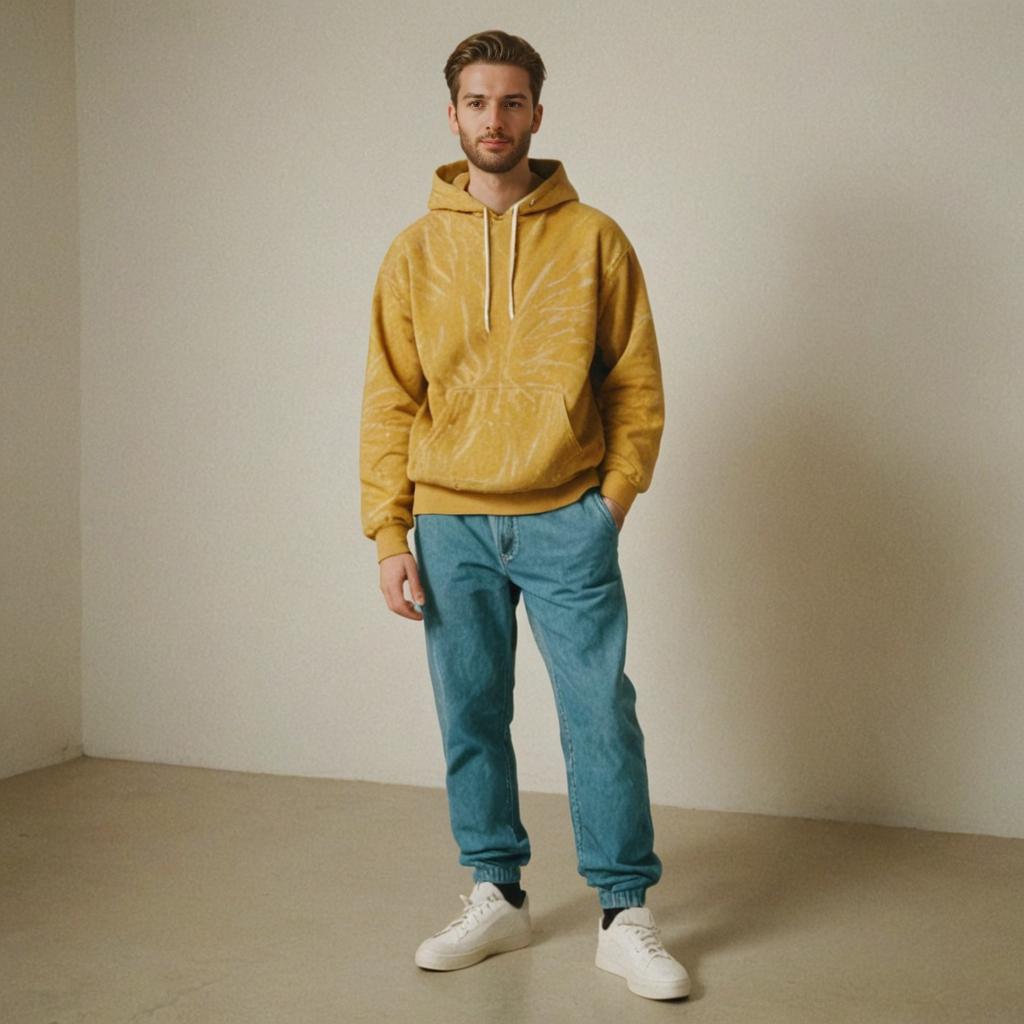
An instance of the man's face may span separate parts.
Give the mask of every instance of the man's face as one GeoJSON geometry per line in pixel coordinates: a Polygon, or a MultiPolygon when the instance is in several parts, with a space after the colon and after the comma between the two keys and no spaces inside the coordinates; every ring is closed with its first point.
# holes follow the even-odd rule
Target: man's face
{"type": "Polygon", "coordinates": [[[447,105],[450,130],[459,136],[461,146],[469,162],[487,173],[501,174],[511,171],[527,158],[532,134],[539,129],[543,109],[541,105],[533,107],[528,74],[525,69],[512,65],[475,63],[462,68],[459,78],[457,106],[447,105]]]}

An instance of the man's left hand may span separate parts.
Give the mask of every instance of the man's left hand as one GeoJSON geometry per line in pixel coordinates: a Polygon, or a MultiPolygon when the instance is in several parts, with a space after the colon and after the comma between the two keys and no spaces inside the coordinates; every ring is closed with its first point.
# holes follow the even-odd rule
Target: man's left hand
{"type": "Polygon", "coordinates": [[[611,498],[603,494],[601,496],[610,511],[618,529],[621,533],[621,531],[626,514],[626,510],[611,498]]]}

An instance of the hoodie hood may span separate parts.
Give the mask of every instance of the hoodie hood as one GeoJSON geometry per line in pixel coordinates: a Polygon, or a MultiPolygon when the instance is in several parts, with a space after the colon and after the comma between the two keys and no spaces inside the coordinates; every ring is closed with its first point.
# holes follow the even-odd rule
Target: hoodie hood
{"type": "MultiPolygon", "coordinates": [[[[468,192],[469,177],[468,160],[461,160],[440,166],[435,170],[428,202],[429,211],[446,211],[482,217],[483,281],[483,304],[485,329],[490,333],[490,224],[491,212],[487,206],[468,192]]],[[[509,260],[508,300],[510,319],[514,319],[513,284],[515,270],[518,217],[544,213],[567,202],[578,201],[578,194],[568,178],[562,163],[558,160],[528,158],[529,169],[544,180],[533,190],[508,209],[512,215],[509,260]]]]}
{"type": "MultiPolygon", "coordinates": [[[[438,167],[434,173],[428,204],[429,210],[450,210],[481,215],[487,207],[467,191],[469,180],[468,161],[464,159],[438,167]]],[[[570,182],[562,163],[558,160],[528,158],[528,164],[531,171],[545,180],[515,205],[522,206],[522,214],[541,212],[568,201],[578,200],[578,194],[570,182]]]]}

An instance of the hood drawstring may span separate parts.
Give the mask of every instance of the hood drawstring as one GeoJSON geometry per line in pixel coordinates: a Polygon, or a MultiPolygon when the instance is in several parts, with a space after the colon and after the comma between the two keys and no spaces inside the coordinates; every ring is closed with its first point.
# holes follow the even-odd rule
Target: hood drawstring
{"type": "MultiPolygon", "coordinates": [[[[489,209],[485,204],[483,212],[484,247],[485,263],[484,321],[486,330],[490,332],[489,308],[490,304],[490,280],[489,209]]],[[[508,299],[509,316],[510,320],[514,319],[513,283],[515,266],[518,211],[521,200],[512,206],[512,225],[510,237],[508,299]]]]}
{"type": "Polygon", "coordinates": [[[485,328],[488,333],[490,332],[489,312],[490,298],[490,264],[489,241],[489,222],[488,209],[485,204],[483,214],[484,247],[485,261],[485,282],[484,315],[485,328]]]}
{"type": "Polygon", "coordinates": [[[512,208],[513,212],[512,227],[510,239],[509,270],[509,314],[510,320],[514,318],[513,289],[513,279],[515,263],[517,222],[519,203],[516,203],[512,208]]]}

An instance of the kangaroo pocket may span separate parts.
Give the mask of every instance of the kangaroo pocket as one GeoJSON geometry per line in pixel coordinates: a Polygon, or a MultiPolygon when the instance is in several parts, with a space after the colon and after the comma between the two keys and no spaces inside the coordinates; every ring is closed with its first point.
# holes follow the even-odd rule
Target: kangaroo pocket
{"type": "Polygon", "coordinates": [[[493,493],[512,492],[553,487],[565,482],[584,468],[582,450],[572,430],[561,389],[557,386],[498,385],[449,388],[444,406],[430,431],[409,455],[408,478],[447,487],[493,493]]]}

